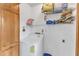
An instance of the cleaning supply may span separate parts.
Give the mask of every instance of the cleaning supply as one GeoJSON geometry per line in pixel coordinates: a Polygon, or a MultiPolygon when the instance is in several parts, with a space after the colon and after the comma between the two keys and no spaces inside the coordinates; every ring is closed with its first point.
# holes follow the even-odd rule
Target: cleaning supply
{"type": "Polygon", "coordinates": [[[51,13],[54,9],[54,4],[52,3],[44,3],[42,7],[42,12],[45,13],[46,12],[47,13],[51,13]]]}
{"type": "Polygon", "coordinates": [[[52,24],[56,24],[56,21],[51,19],[48,19],[46,22],[46,24],[50,24],[48,25],[52,24]]]}
{"type": "Polygon", "coordinates": [[[33,21],[32,17],[31,19],[30,17],[28,20],[27,18],[26,24],[28,25],[32,25],[33,21]]]}
{"type": "Polygon", "coordinates": [[[61,8],[55,8],[53,12],[53,14],[60,13],[64,10],[61,8]]]}
{"type": "Polygon", "coordinates": [[[50,20],[49,20],[45,22],[47,23],[45,24],[52,24],[54,22],[50,20]]]}
{"type": "Polygon", "coordinates": [[[68,3],[62,3],[62,7],[63,9],[67,9],[68,7],[68,3]]]}
{"type": "Polygon", "coordinates": [[[35,47],[33,46],[30,47],[30,52],[33,53],[35,52],[35,47]]]}
{"type": "Polygon", "coordinates": [[[70,9],[67,9],[63,10],[63,11],[61,15],[62,16],[68,16],[69,14],[72,15],[72,10],[70,9]]]}

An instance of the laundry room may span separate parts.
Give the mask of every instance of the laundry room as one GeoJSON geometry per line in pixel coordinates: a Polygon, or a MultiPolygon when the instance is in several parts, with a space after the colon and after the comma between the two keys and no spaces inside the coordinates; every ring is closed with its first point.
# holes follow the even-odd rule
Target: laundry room
{"type": "Polygon", "coordinates": [[[74,3],[22,3],[19,5],[20,9],[20,55],[23,56],[75,56],[76,46],[76,9],[77,11],[76,6],[78,4],[74,3]]]}

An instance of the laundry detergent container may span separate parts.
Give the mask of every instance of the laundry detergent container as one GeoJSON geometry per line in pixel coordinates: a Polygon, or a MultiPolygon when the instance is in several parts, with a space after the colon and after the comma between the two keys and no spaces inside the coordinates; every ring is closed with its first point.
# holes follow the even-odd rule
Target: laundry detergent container
{"type": "Polygon", "coordinates": [[[32,34],[30,35],[23,41],[22,42],[21,46],[22,44],[21,49],[21,55],[26,56],[42,56],[43,54],[43,46],[42,48],[43,44],[42,41],[43,43],[43,35],[41,34],[32,34]]]}

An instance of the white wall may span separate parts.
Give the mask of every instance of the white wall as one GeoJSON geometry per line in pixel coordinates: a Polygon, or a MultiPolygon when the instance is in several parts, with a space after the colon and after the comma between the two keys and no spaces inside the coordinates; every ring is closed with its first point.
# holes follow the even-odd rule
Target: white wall
{"type": "MultiPolygon", "coordinates": [[[[32,17],[34,20],[34,25],[40,25],[38,26],[36,26],[38,27],[34,26],[34,30],[32,31],[37,31],[35,30],[41,31],[43,28],[45,30],[44,35],[44,44],[43,42],[44,46],[44,52],[47,52],[53,55],[58,56],[62,56],[60,55],[64,56],[69,55],[67,56],[71,55],[75,55],[75,46],[76,36],[74,35],[76,35],[75,31],[76,33],[75,29],[76,31],[75,26],[75,22],[72,24],[64,24],[50,25],[45,25],[44,18],[44,14],[42,13],[41,12],[41,8],[42,4],[37,4],[33,6],[29,6],[28,4],[22,4],[20,5],[21,9],[20,7],[21,11],[20,9],[21,16],[20,14],[21,18],[20,17],[21,21],[21,29],[23,25],[24,26],[26,25],[24,24],[26,19],[29,19],[27,18],[32,17]],[[62,43],[63,38],[65,41],[65,43],[62,43]],[[45,26],[40,26],[41,25],[43,25],[45,26]]],[[[28,37],[28,33],[31,31],[28,30],[24,33],[21,32],[21,39],[26,38],[27,35],[28,37]]],[[[49,15],[48,18],[58,19],[60,14],[55,14],[53,15],[49,15]]],[[[76,7],[76,5],[74,4],[69,4],[69,7],[74,7],[72,6],[76,7]]],[[[75,14],[76,10],[75,12],[74,10],[73,15],[77,15],[75,14]]]]}
{"type": "Polygon", "coordinates": [[[20,38],[21,38],[21,40],[24,39],[27,35],[29,33],[29,30],[26,29],[26,32],[22,32],[23,26],[25,27],[26,25],[25,23],[26,23],[26,21],[28,18],[31,18],[31,7],[28,4],[20,4],[20,38]],[[27,32],[27,33],[26,33],[27,32]]]}
{"type": "Polygon", "coordinates": [[[27,4],[20,4],[20,43],[21,41],[20,47],[20,51],[21,55],[26,55],[28,54],[24,51],[28,50],[24,47],[26,47],[26,44],[24,42],[25,38],[26,40],[28,36],[30,33],[30,29],[29,31],[26,27],[26,23],[25,25],[27,19],[31,17],[31,7],[27,4]],[[27,30],[24,32],[22,30],[24,25],[25,29],[27,30]]]}
{"type": "Polygon", "coordinates": [[[45,14],[41,13],[42,4],[39,4],[32,7],[32,9],[33,13],[32,11],[32,16],[35,21],[34,20],[34,25],[37,24],[35,25],[40,25],[41,23],[41,26],[44,22],[44,15],[45,14]]]}

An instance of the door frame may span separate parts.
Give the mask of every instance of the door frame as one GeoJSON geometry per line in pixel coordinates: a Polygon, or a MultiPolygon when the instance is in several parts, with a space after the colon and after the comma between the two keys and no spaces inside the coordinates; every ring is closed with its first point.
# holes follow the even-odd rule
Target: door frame
{"type": "Polygon", "coordinates": [[[19,7],[20,4],[18,2],[18,56],[20,56],[20,5],[19,7]]]}
{"type": "Polygon", "coordinates": [[[78,12],[79,8],[79,3],[77,3],[77,15],[76,20],[77,18],[76,23],[76,51],[75,55],[78,56],[79,56],[79,13],[78,15],[79,11],[78,12]]]}

